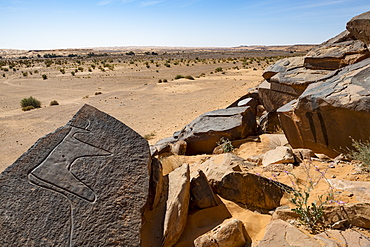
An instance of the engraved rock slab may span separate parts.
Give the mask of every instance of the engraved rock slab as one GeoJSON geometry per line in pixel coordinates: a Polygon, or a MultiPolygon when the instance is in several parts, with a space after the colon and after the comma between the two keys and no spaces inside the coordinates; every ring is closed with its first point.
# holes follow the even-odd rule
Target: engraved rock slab
{"type": "Polygon", "coordinates": [[[131,129],[119,121],[89,105],[84,105],[67,125],[40,139],[12,165],[7,168],[0,176],[0,246],[140,246],[140,232],[142,221],[142,215],[147,204],[149,185],[150,152],[148,142],[131,129]]]}

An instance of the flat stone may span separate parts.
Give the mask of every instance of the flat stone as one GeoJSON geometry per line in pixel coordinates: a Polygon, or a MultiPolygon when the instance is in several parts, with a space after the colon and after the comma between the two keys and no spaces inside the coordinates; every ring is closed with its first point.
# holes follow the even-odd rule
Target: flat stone
{"type": "Polygon", "coordinates": [[[109,245],[132,246],[141,246],[140,233],[142,222],[142,214],[145,210],[147,202],[149,187],[150,152],[148,142],[131,129],[119,121],[89,105],[84,105],[68,124],[40,139],[12,165],[5,170],[0,176],[0,246],[105,246],[109,245]]]}
{"type": "Polygon", "coordinates": [[[283,146],[279,146],[272,150],[270,150],[267,152],[265,154],[262,161],[262,165],[265,166],[271,165],[274,164],[282,164],[293,163],[296,161],[295,160],[292,149],[288,147],[283,146]]]}

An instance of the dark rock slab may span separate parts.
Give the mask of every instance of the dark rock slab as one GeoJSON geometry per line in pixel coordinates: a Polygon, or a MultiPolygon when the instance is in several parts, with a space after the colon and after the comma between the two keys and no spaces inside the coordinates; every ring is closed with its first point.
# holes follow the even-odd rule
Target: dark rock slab
{"type": "Polygon", "coordinates": [[[213,150],[217,145],[221,138],[230,139],[228,140],[242,139],[248,136],[256,135],[257,131],[257,126],[254,113],[250,107],[236,107],[208,112],[201,115],[182,129],[178,136],[178,140],[186,141],[187,145],[186,154],[189,155],[207,153],[212,153],[213,150]]]}
{"type": "Polygon", "coordinates": [[[217,203],[216,198],[214,194],[210,185],[209,184],[206,176],[202,170],[198,170],[198,174],[194,177],[191,179],[190,188],[191,197],[190,200],[190,204],[191,208],[196,208],[201,209],[206,208],[213,207],[217,206],[217,203]]]}
{"type": "Polygon", "coordinates": [[[236,172],[232,172],[227,174],[222,177],[221,181],[216,181],[214,188],[215,192],[225,199],[230,200],[234,202],[243,204],[248,206],[253,207],[270,210],[280,206],[280,201],[284,193],[282,189],[275,183],[266,178],[250,173],[236,172]]]}
{"type": "Polygon", "coordinates": [[[146,206],[149,188],[150,153],[147,141],[127,126],[110,116],[86,104],[72,119],[67,125],[40,139],[12,165],[5,170],[0,176],[0,246],[140,246],[140,232],[142,221],[142,214],[146,206]]]}
{"type": "Polygon", "coordinates": [[[359,40],[360,40],[369,45],[370,43],[370,11],[364,13],[352,18],[347,24],[346,27],[349,32],[355,37],[359,40]]]}
{"type": "Polygon", "coordinates": [[[278,110],[281,123],[288,140],[293,148],[307,148],[312,150],[317,153],[323,153],[331,157],[335,157],[341,153],[348,151],[347,149],[352,147],[352,138],[356,140],[368,140],[370,133],[370,128],[368,128],[370,121],[370,58],[355,64],[350,65],[336,71],[336,75],[328,79],[311,84],[297,100],[285,105],[278,110]]]}

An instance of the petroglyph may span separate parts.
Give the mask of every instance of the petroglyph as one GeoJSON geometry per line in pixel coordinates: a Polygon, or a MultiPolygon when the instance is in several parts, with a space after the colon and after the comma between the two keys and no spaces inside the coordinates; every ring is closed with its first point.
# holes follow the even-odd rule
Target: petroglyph
{"type": "Polygon", "coordinates": [[[42,163],[33,170],[31,172],[28,176],[29,181],[46,188],[54,190],[52,186],[48,186],[48,184],[53,185],[61,189],[80,197],[81,198],[92,202],[96,199],[96,195],[92,189],[78,179],[70,170],[74,162],[79,158],[97,156],[107,156],[112,154],[110,152],[84,142],[78,139],[78,135],[91,134],[91,132],[86,129],[76,128],[78,127],[72,127],[70,131],[62,141],[51,152],[42,163]]]}

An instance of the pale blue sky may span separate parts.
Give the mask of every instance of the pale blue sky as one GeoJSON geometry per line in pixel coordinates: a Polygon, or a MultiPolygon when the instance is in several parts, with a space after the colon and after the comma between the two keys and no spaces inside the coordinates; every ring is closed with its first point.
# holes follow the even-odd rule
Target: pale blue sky
{"type": "Polygon", "coordinates": [[[230,47],[242,45],[264,45],[307,44],[320,43],[336,35],[345,29],[346,22],[356,15],[370,10],[370,0],[275,0],[229,0],[225,1],[213,0],[93,0],[0,0],[0,20],[1,26],[0,49],[38,49],[79,48],[109,46],[173,46],[196,47],[230,47]]]}

